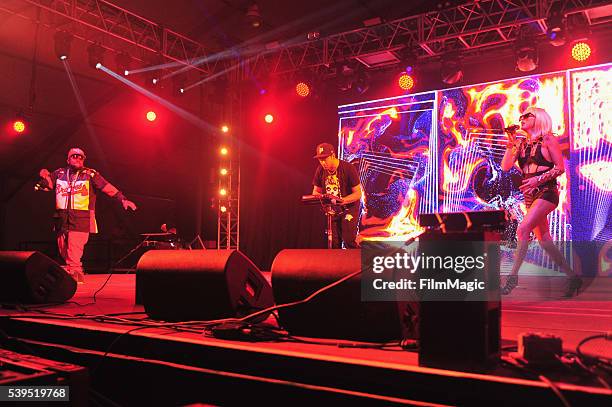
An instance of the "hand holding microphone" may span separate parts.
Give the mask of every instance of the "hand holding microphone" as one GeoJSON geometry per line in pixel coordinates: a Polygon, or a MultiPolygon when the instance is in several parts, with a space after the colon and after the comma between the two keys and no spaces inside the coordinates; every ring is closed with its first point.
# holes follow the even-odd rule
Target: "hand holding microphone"
{"type": "Polygon", "coordinates": [[[49,191],[52,189],[50,185],[50,172],[46,169],[41,169],[39,172],[40,179],[35,183],[34,189],[37,191],[41,190],[44,191],[49,191]]]}
{"type": "Polygon", "coordinates": [[[516,132],[520,127],[519,125],[514,124],[504,128],[504,132],[506,132],[508,137],[508,140],[506,146],[508,148],[512,148],[515,150],[517,149],[517,145],[516,132]]]}

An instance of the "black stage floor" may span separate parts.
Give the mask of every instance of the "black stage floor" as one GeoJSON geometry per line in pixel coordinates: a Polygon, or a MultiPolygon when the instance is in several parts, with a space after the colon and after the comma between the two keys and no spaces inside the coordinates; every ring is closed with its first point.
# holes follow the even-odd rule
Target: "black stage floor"
{"type": "MultiPolygon", "coordinates": [[[[174,329],[154,327],[136,330],[126,322],[103,320],[100,315],[140,319],[144,307],[135,304],[135,274],[118,274],[112,276],[93,303],[93,296],[109,275],[86,275],[86,284],[80,285],[71,302],[50,306],[0,310],[0,327],[15,351],[36,353],[49,358],[87,366],[90,371],[91,385],[121,405],[149,403],[160,405],[178,405],[198,402],[226,405],[253,403],[274,405],[307,400],[312,401],[369,404],[454,405],[564,405],[549,385],[532,372],[522,372],[503,365],[475,372],[466,372],[418,367],[418,352],[392,348],[387,350],[339,347],[350,342],[317,339],[318,343],[279,341],[254,342],[223,340],[205,336],[199,332],[178,332],[174,329]]],[[[612,301],[565,300],[561,301],[515,301],[503,302],[502,321],[503,346],[516,344],[517,335],[523,331],[555,334],[563,339],[564,350],[573,351],[582,338],[612,329],[612,301]]],[[[540,372],[551,380],[571,405],[612,405],[612,392],[592,378],[566,371],[540,372]]],[[[611,358],[612,353],[611,341],[596,340],[584,346],[583,351],[611,358]]],[[[518,287],[518,299],[525,295],[518,287]]]]}

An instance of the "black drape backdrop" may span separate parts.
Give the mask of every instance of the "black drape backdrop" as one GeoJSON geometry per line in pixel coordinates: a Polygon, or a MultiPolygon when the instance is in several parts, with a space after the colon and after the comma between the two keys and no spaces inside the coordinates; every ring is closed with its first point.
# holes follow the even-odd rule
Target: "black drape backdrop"
{"type": "Polygon", "coordinates": [[[338,132],[337,101],[335,97],[326,95],[317,99],[298,100],[288,92],[285,97],[267,98],[257,95],[243,96],[243,105],[250,109],[244,109],[241,158],[241,211],[240,216],[241,250],[264,270],[269,270],[273,259],[280,250],[287,248],[325,248],[325,219],[319,207],[302,205],[300,201],[301,196],[312,192],[312,178],[318,162],[313,159],[316,143],[329,142],[336,146],[338,132]],[[270,125],[264,124],[263,117],[267,111],[275,113],[275,121],[270,125]]]}

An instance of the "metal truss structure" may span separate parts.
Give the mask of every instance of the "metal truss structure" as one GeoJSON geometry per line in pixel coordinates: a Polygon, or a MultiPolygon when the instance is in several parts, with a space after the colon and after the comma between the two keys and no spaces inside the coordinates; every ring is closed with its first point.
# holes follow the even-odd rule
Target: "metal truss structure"
{"type": "MultiPolygon", "coordinates": [[[[602,6],[609,5],[610,1],[596,0],[508,0],[474,0],[462,5],[446,9],[400,19],[390,22],[329,36],[322,39],[285,47],[279,46],[276,52],[263,52],[249,60],[251,72],[266,72],[277,74],[295,71],[306,68],[314,68],[365,56],[398,51],[409,48],[416,57],[423,59],[434,57],[444,53],[457,52],[465,54],[475,50],[507,43],[516,39],[522,27],[527,26],[536,27],[541,35],[547,32],[546,19],[552,7],[559,8],[564,15],[582,12],[602,6]]],[[[611,21],[609,17],[597,21],[589,20],[590,25],[600,24],[611,21]]]]}
{"type": "Polygon", "coordinates": [[[222,197],[218,199],[218,219],[217,224],[218,228],[217,239],[217,248],[226,250],[239,249],[240,239],[239,240],[240,216],[240,169],[238,161],[232,160],[229,164],[228,173],[224,180],[219,179],[219,189],[225,188],[227,192],[226,197],[222,197]]]}
{"type": "Polygon", "coordinates": [[[2,10],[14,13],[58,29],[66,29],[75,35],[89,41],[96,41],[96,36],[105,36],[100,42],[104,47],[118,52],[125,50],[126,46],[131,46],[132,51],[137,50],[141,52],[130,52],[133,57],[146,61],[152,59],[146,57],[146,53],[154,53],[168,60],[178,62],[185,66],[198,70],[204,75],[209,75],[226,70],[230,66],[235,65],[237,61],[228,59],[210,58],[217,54],[196,41],[144,18],[104,0],[21,0],[35,6],[45,12],[42,16],[28,15],[28,10],[16,10],[3,6],[2,10]],[[73,23],[68,30],[65,26],[68,23],[73,23]]]}
{"type": "MultiPolygon", "coordinates": [[[[260,73],[279,74],[297,71],[306,68],[316,68],[351,59],[392,52],[408,50],[419,59],[425,59],[451,52],[468,53],[475,50],[507,43],[516,39],[522,27],[527,26],[536,27],[540,34],[546,34],[546,20],[553,6],[565,15],[582,12],[610,4],[605,0],[473,0],[461,5],[333,35],[311,41],[268,44],[258,51],[250,49],[251,56],[240,56],[241,52],[215,52],[196,41],[103,0],[21,0],[36,6],[56,17],[55,25],[59,30],[64,22],[74,22],[73,29],[77,28],[93,30],[106,35],[109,43],[118,40],[145,51],[157,53],[162,57],[200,71],[205,76],[227,72],[241,65],[244,76],[260,73]],[[65,20],[57,22],[57,18],[65,20]]],[[[609,17],[595,21],[588,19],[591,26],[612,21],[609,17]]],[[[90,40],[85,33],[80,37],[90,40]]],[[[105,43],[106,48],[114,48],[105,43]]],[[[118,51],[122,48],[118,46],[114,49],[118,51]]]]}

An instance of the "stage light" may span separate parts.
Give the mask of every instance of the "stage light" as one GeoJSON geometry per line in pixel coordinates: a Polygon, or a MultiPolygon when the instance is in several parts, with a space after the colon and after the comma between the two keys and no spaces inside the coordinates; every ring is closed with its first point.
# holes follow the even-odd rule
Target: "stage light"
{"type": "Polygon", "coordinates": [[[153,85],[157,85],[157,84],[159,81],[159,79],[157,78],[153,78],[152,77],[151,82],[153,85]]]}
{"type": "Polygon", "coordinates": [[[228,170],[225,168],[221,168],[220,170],[220,174],[224,176],[228,174],[228,170]]]}
{"type": "Polygon", "coordinates": [[[307,97],[310,93],[310,88],[308,84],[304,82],[300,82],[296,85],[295,90],[298,96],[303,97],[307,97]]]}
{"type": "Polygon", "coordinates": [[[230,152],[229,151],[226,147],[222,147],[220,150],[220,154],[222,155],[226,155],[230,152]]]}
{"type": "Polygon", "coordinates": [[[246,18],[250,25],[254,28],[258,28],[263,24],[263,20],[261,15],[259,11],[258,5],[254,2],[247,8],[246,18]]]}
{"type": "Polygon", "coordinates": [[[129,70],[131,66],[132,62],[132,60],[131,56],[124,52],[119,52],[116,56],[115,60],[117,72],[121,73],[125,76],[129,76],[129,70]]]}
{"type": "Polygon", "coordinates": [[[73,38],[72,34],[65,31],[59,31],[54,35],[55,43],[55,50],[57,57],[61,60],[66,60],[70,54],[71,44],[73,38]]]}
{"type": "Polygon", "coordinates": [[[463,73],[460,61],[458,55],[446,55],[441,61],[441,78],[443,83],[452,85],[460,81],[463,77],[463,73]]]}
{"type": "Polygon", "coordinates": [[[225,206],[220,206],[220,212],[225,213],[227,212],[227,207],[225,206]]]}
{"type": "Polygon", "coordinates": [[[561,4],[558,2],[553,2],[547,20],[546,18],[547,32],[547,37],[550,44],[556,47],[564,45],[566,41],[563,19],[563,14],[561,8],[561,4]]]}
{"type": "Polygon", "coordinates": [[[534,70],[538,67],[538,62],[539,60],[537,50],[533,43],[527,42],[523,42],[518,44],[515,50],[516,56],[516,69],[522,72],[530,72],[534,70]]]}
{"type": "Polygon", "coordinates": [[[582,62],[586,61],[590,56],[592,52],[591,48],[587,42],[580,41],[575,43],[572,47],[571,53],[572,57],[575,61],[582,62]]]}
{"type": "Polygon", "coordinates": [[[186,86],[187,78],[186,74],[182,72],[180,72],[172,76],[173,92],[179,96],[184,94],[186,86]]]}
{"type": "Polygon", "coordinates": [[[224,133],[228,133],[229,131],[229,127],[227,125],[223,125],[221,128],[221,131],[224,133]]]}
{"type": "Polygon", "coordinates": [[[264,118],[265,122],[269,124],[273,122],[274,120],[274,116],[271,114],[266,114],[264,118]]]}
{"type": "Polygon", "coordinates": [[[411,90],[414,86],[414,80],[410,74],[403,72],[398,78],[398,82],[397,82],[399,87],[404,90],[411,90]]]}
{"type": "Polygon", "coordinates": [[[357,70],[354,81],[352,86],[359,95],[364,94],[369,88],[369,76],[367,72],[362,68],[357,70]]]}
{"type": "Polygon", "coordinates": [[[26,125],[24,120],[22,119],[16,119],[13,123],[13,125],[12,126],[14,131],[19,134],[23,133],[26,129],[26,125]]]}
{"type": "Polygon", "coordinates": [[[148,111],[146,114],[146,119],[151,122],[155,121],[157,117],[156,113],[153,111],[148,111]]]}
{"type": "Polygon", "coordinates": [[[103,61],[105,50],[100,44],[94,43],[87,47],[88,58],[88,62],[90,67],[98,69],[103,63],[103,61]]]}
{"type": "Polygon", "coordinates": [[[219,195],[224,196],[228,195],[227,194],[227,190],[225,188],[221,188],[219,191],[219,195]]]}

